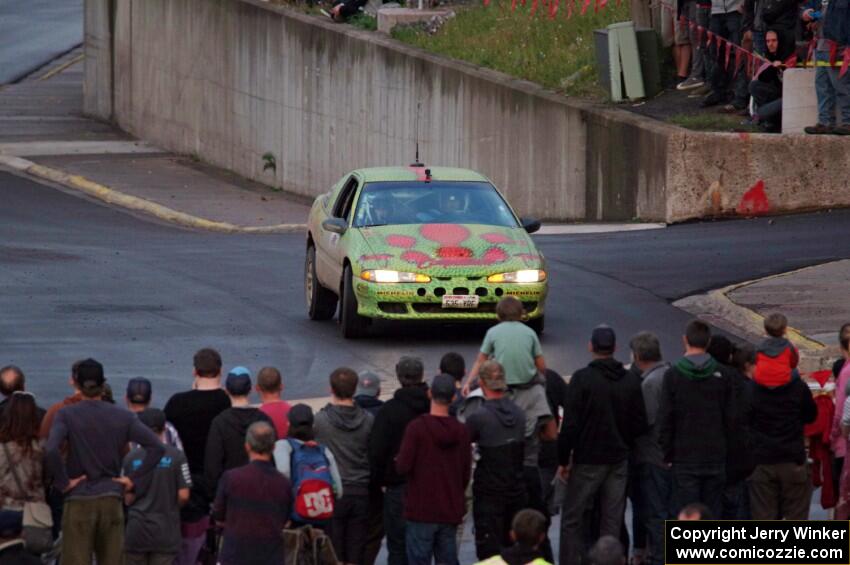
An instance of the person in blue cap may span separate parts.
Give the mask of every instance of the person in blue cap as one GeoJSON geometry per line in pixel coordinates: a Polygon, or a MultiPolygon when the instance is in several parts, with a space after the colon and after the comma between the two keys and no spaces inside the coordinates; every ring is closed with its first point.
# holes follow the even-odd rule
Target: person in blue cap
{"type": "Polygon", "coordinates": [[[250,395],[252,388],[251,373],[246,367],[238,366],[230,370],[225,380],[225,389],[231,401],[231,407],[220,413],[212,422],[205,452],[205,463],[204,467],[207,486],[211,498],[215,496],[218,480],[225,471],[248,464],[248,456],[245,450],[245,437],[248,427],[255,422],[263,421],[273,425],[272,420],[258,408],[250,405],[250,395]]]}

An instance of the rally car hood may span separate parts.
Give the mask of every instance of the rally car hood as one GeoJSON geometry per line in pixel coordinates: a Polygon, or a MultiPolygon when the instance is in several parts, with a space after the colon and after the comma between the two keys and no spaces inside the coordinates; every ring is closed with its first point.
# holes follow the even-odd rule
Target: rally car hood
{"type": "Polygon", "coordinates": [[[544,260],[523,228],[509,228],[489,225],[469,224],[414,224],[356,228],[362,239],[362,244],[355,255],[362,269],[384,269],[421,272],[437,276],[469,275],[480,276],[517,270],[544,268],[544,260]]]}

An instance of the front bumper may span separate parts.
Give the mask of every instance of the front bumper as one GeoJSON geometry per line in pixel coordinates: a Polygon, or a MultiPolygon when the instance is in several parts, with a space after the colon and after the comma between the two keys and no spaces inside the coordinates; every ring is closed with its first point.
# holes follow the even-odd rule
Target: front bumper
{"type": "Polygon", "coordinates": [[[353,285],[358,303],[358,313],[364,317],[397,320],[496,320],[495,306],[503,296],[513,295],[523,302],[529,319],[543,317],[545,301],[548,290],[547,282],[506,284],[502,283],[488,283],[484,277],[444,277],[434,279],[429,283],[373,283],[357,279],[353,285]],[[479,295],[479,306],[474,309],[442,309],[442,295],[479,295]]]}

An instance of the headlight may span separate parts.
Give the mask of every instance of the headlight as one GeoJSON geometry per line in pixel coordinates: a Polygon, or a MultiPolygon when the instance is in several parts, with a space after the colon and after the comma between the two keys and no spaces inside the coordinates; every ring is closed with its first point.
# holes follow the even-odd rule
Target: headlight
{"type": "Polygon", "coordinates": [[[488,282],[497,283],[530,283],[541,282],[545,280],[547,275],[545,271],[536,269],[530,270],[523,270],[512,272],[496,274],[487,277],[488,282]]]}
{"type": "Polygon", "coordinates": [[[383,283],[427,283],[431,281],[430,277],[422,274],[407,272],[401,272],[390,270],[364,270],[360,275],[362,279],[370,282],[383,283]]]}

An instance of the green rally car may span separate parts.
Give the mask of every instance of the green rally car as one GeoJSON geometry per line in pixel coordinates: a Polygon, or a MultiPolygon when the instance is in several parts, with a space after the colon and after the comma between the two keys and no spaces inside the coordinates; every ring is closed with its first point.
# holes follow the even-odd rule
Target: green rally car
{"type": "Polygon", "coordinates": [[[308,314],[314,320],[332,319],[340,302],[340,324],[344,338],[362,337],[373,319],[461,321],[496,320],[495,307],[501,296],[514,295],[524,303],[528,324],[539,332],[543,330],[547,280],[545,260],[528,235],[539,229],[541,223],[532,219],[519,219],[492,183],[482,175],[466,169],[433,167],[416,164],[408,167],[368,168],[354,171],[341,179],[329,192],[316,198],[309,215],[304,280],[308,314]]]}

